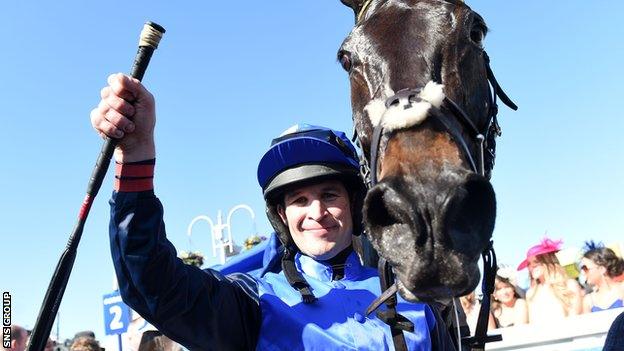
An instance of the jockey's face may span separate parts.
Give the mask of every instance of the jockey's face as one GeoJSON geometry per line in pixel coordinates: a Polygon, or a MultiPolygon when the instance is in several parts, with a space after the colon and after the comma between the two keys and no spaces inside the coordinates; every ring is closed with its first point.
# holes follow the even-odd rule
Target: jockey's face
{"type": "Polygon", "coordinates": [[[282,220],[288,227],[294,242],[302,253],[318,260],[326,260],[333,257],[351,244],[353,225],[348,192],[342,182],[335,180],[327,180],[321,182],[299,187],[287,192],[284,196],[284,206],[279,206],[278,210],[282,220]]]}

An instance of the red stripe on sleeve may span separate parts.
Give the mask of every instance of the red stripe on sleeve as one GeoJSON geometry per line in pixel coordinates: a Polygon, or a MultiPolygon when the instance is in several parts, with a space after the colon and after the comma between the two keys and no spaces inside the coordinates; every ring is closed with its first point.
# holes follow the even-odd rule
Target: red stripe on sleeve
{"type": "Polygon", "coordinates": [[[144,164],[126,164],[116,163],[115,171],[115,175],[117,178],[122,177],[154,177],[154,169],[155,165],[151,164],[152,165],[144,164]]]}
{"type": "Polygon", "coordinates": [[[114,184],[114,189],[119,192],[135,192],[151,190],[153,189],[153,178],[144,178],[142,179],[115,179],[114,184]]]}

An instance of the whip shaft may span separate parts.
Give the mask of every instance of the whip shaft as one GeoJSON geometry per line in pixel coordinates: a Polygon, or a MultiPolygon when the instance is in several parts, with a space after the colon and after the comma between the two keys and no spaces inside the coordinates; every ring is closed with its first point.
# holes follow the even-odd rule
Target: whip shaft
{"type": "MultiPolygon", "coordinates": [[[[71,273],[76,256],[78,247],[89,211],[106,175],[117,141],[117,139],[106,138],[88,184],[85,198],[80,208],[77,222],[69,238],[67,245],[60,258],[47,290],[34,327],[30,340],[28,351],[43,351],[48,339],[55,318],[71,273]]],[[[165,31],[164,28],[152,22],[146,22],[140,37],[139,47],[131,71],[131,76],[137,79],[142,80],[152,55],[165,31]]]]}

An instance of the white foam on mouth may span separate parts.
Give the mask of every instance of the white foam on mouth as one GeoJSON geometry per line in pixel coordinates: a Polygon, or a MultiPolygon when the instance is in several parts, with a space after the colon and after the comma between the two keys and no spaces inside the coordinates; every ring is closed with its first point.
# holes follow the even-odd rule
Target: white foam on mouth
{"type": "Polygon", "coordinates": [[[436,108],[440,107],[445,97],[443,90],[444,86],[433,81],[429,81],[417,96],[423,101],[412,103],[411,107],[406,109],[402,106],[392,106],[389,108],[385,108],[385,101],[378,99],[371,100],[365,107],[364,110],[368,115],[371,122],[374,127],[382,123],[383,127],[388,131],[407,128],[422,123],[427,117],[432,106],[436,108]]]}

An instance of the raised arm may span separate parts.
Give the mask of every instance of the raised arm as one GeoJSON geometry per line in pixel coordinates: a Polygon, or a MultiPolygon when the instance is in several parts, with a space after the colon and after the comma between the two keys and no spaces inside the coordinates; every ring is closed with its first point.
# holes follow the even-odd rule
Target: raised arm
{"type": "Polygon", "coordinates": [[[254,280],[241,276],[235,280],[225,277],[213,270],[204,270],[184,264],[176,255],[174,246],[166,239],[162,205],[151,191],[136,192],[115,192],[111,201],[110,242],[112,256],[122,296],[125,302],[167,336],[192,350],[243,350],[255,348],[260,325],[260,311],[254,280]]]}
{"type": "Polygon", "coordinates": [[[108,77],[108,86],[102,89],[100,103],[91,113],[91,122],[95,130],[102,135],[120,139],[115,151],[116,169],[115,191],[111,200],[111,218],[109,227],[111,252],[122,296],[125,302],[167,336],[191,350],[254,349],[260,328],[260,312],[254,280],[240,274],[237,279],[227,278],[215,271],[203,271],[195,267],[186,265],[178,258],[174,247],[166,238],[162,204],[154,195],[152,183],[155,159],[154,129],[156,120],[154,96],[137,80],[121,74],[115,74],[108,77]]]}

